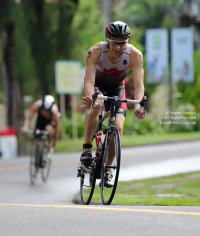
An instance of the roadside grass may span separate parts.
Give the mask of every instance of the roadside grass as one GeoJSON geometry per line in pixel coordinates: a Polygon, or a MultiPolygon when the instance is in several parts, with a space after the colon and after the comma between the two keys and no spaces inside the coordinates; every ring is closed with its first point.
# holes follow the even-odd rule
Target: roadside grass
{"type": "MultiPolygon", "coordinates": [[[[154,134],[134,135],[124,135],[122,141],[122,147],[135,146],[154,144],[165,142],[171,142],[177,140],[190,140],[199,138],[200,140],[200,132],[184,132],[180,133],[174,133],[154,134]]],[[[56,144],[55,151],[55,152],[59,153],[60,152],[71,152],[82,151],[82,145],[84,142],[83,138],[78,138],[80,139],[73,139],[75,140],[70,139],[62,140],[58,140],[56,144]]]]}
{"type": "Polygon", "coordinates": [[[84,139],[82,138],[78,138],[80,139],[73,139],[75,140],[69,139],[65,139],[67,140],[61,139],[63,140],[59,140],[56,142],[55,151],[56,153],[67,152],[73,152],[80,151],[82,150],[82,146],[84,142],[84,139]]]}
{"type": "MultiPolygon", "coordinates": [[[[143,205],[161,205],[170,206],[187,205],[191,205],[200,206],[200,171],[198,172],[194,172],[163,177],[154,178],[146,179],[124,182],[119,182],[118,184],[116,193],[112,203],[124,204],[143,205]]],[[[100,188],[96,185],[94,194],[92,200],[101,201],[100,194],[100,188]]]]}

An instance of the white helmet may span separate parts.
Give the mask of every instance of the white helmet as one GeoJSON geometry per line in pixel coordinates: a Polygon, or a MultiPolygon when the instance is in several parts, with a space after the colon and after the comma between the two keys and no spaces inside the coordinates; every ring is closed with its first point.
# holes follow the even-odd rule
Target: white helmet
{"type": "Polygon", "coordinates": [[[46,95],[43,100],[43,108],[47,110],[50,110],[52,107],[54,103],[54,97],[50,95],[46,95]]]}

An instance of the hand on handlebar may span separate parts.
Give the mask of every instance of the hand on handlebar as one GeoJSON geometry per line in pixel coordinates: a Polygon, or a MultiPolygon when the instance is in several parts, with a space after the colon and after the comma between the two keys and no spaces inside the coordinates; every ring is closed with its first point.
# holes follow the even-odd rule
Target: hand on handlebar
{"type": "MultiPolygon", "coordinates": [[[[80,108],[89,109],[90,109],[92,102],[92,98],[91,98],[88,96],[84,97],[82,97],[83,100],[81,102],[82,106],[81,104],[80,108]]],[[[97,106],[97,102],[95,102],[94,106],[94,108],[96,104],[97,106]]]]}
{"type": "Polygon", "coordinates": [[[134,115],[135,115],[137,119],[143,119],[145,116],[144,111],[140,109],[136,109],[135,111],[134,109],[134,115]]]}
{"type": "Polygon", "coordinates": [[[22,126],[24,127],[20,127],[22,128],[20,129],[22,134],[25,134],[27,132],[28,128],[27,126],[22,126]]]}

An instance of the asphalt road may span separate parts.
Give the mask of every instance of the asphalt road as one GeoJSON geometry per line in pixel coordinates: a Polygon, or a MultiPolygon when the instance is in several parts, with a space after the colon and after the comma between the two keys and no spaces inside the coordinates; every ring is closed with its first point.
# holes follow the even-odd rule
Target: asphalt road
{"type": "MultiPolygon", "coordinates": [[[[35,186],[30,186],[28,170],[29,158],[27,157],[4,160],[0,160],[0,236],[33,235],[78,235],[82,234],[87,235],[147,235],[200,235],[200,207],[193,206],[185,207],[133,206],[113,205],[109,206],[95,205],[85,206],[73,204],[72,200],[79,190],[79,180],[76,176],[76,169],[79,161],[80,153],[74,153],[70,154],[55,154],[53,158],[53,163],[50,175],[47,183],[43,183],[39,174],[35,186]]],[[[200,141],[192,141],[194,142],[157,145],[131,148],[125,148],[122,152],[122,167],[120,173],[120,179],[133,179],[164,175],[180,172],[185,172],[200,169],[200,141]]]]}

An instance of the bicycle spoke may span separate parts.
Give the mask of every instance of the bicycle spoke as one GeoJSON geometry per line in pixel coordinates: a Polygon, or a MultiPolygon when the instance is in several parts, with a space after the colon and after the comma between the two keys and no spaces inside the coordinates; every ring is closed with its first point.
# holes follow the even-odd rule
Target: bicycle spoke
{"type": "Polygon", "coordinates": [[[33,185],[35,183],[37,174],[38,172],[38,162],[39,156],[38,158],[39,152],[39,148],[37,144],[35,142],[31,152],[30,161],[29,169],[30,181],[31,185],[33,185]]]}
{"type": "Polygon", "coordinates": [[[108,145],[105,145],[105,149],[103,151],[103,164],[101,174],[101,195],[103,204],[109,205],[112,201],[116,190],[120,166],[121,153],[120,142],[120,138],[118,130],[115,128],[109,136],[110,142],[108,142],[108,145]],[[108,161],[108,155],[110,159],[108,161]],[[112,157],[112,162],[111,160],[112,157]],[[112,181],[111,179],[112,176],[112,181]]]}
{"type": "Polygon", "coordinates": [[[80,190],[81,200],[83,204],[88,205],[90,202],[91,201],[95,186],[96,180],[96,178],[94,176],[94,172],[93,170],[91,174],[87,173],[82,169],[81,171],[80,186],[80,190]]]}
{"type": "Polygon", "coordinates": [[[48,177],[50,172],[51,162],[51,158],[49,154],[49,152],[46,146],[44,146],[42,160],[42,167],[41,171],[43,183],[44,181],[45,183],[48,177]]]}

